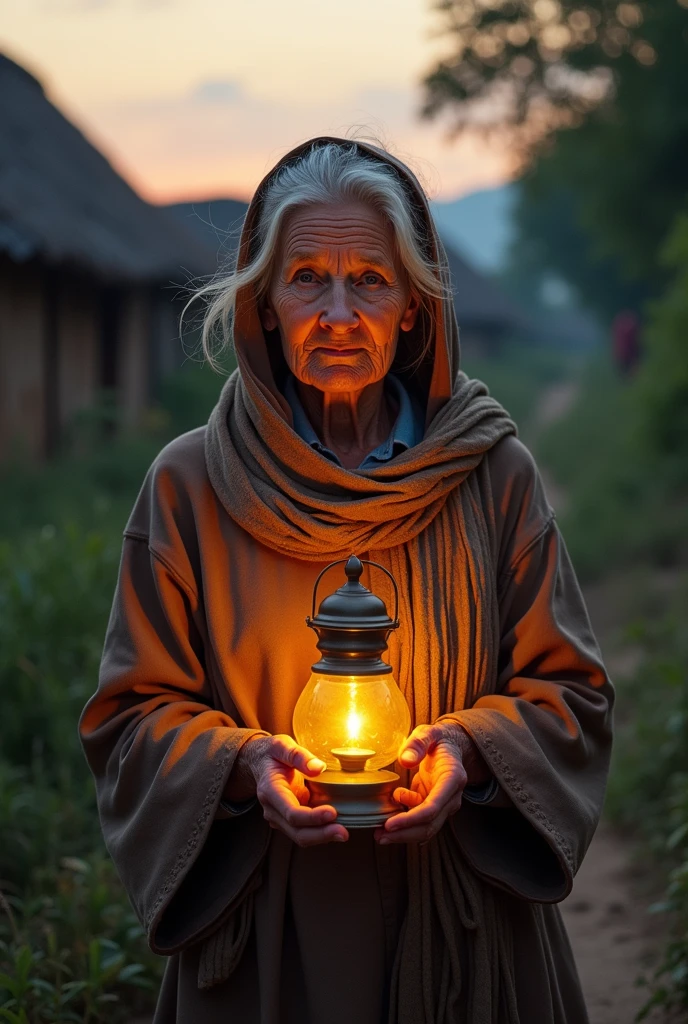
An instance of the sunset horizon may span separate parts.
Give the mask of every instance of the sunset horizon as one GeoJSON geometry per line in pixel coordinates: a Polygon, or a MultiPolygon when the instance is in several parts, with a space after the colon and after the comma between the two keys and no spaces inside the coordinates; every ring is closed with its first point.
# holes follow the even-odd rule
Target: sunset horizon
{"type": "MultiPolygon", "coordinates": [[[[313,0],[308,0],[298,22],[291,24],[297,39],[290,62],[282,47],[256,30],[256,19],[227,9],[216,0],[201,0],[201,19],[191,18],[182,3],[171,0],[58,0],[48,8],[43,0],[27,0],[26,5],[3,12],[0,50],[39,80],[51,102],[89,139],[143,198],[155,204],[225,198],[248,200],[264,175],[282,154],[314,135],[356,133],[377,138],[414,168],[432,199],[449,200],[506,182],[514,176],[515,165],[506,147],[469,133],[449,143],[446,124],[420,119],[421,77],[441,51],[436,39],[430,40],[430,10],[423,0],[396,4],[382,0],[370,14],[361,0],[351,3],[352,17],[365,15],[369,29],[364,36],[337,25],[330,12],[320,13],[315,27],[305,8],[318,9],[313,0]],[[357,49],[364,72],[346,73],[324,52],[335,29],[357,49]],[[400,59],[391,61],[373,24],[386,27],[389,45],[395,40],[400,59]],[[216,44],[225,33],[237,41],[229,53],[216,44]],[[201,20],[206,28],[201,41],[188,33],[201,20]]],[[[258,5],[276,28],[279,21],[286,32],[290,23],[275,0],[262,0],[258,5]]]]}

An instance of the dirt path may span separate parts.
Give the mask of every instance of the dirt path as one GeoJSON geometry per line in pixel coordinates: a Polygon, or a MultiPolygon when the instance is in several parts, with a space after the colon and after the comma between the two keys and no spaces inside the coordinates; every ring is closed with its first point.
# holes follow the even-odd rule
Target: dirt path
{"type": "Polygon", "coordinates": [[[631,1024],[647,997],[646,991],[636,985],[636,979],[645,971],[652,958],[653,948],[647,912],[647,900],[636,895],[638,881],[629,863],[627,847],[604,822],[598,830],[575,881],[573,892],[561,907],[572,945],[586,998],[591,1024],[631,1024]]]}
{"type": "MultiPolygon", "coordinates": [[[[648,995],[635,984],[652,959],[654,942],[648,910],[649,897],[641,897],[637,869],[631,864],[632,848],[604,821],[597,832],[575,881],[573,892],[561,907],[580,974],[592,1024],[632,1024],[648,995]]],[[[586,590],[586,602],[611,675],[615,677],[626,675],[634,666],[637,653],[618,641],[619,627],[625,615],[620,591],[625,581],[604,581],[586,590]]],[[[530,431],[529,444],[536,442],[538,435],[569,412],[576,400],[578,388],[575,382],[553,385],[541,397],[530,431]]],[[[545,471],[543,477],[550,504],[560,513],[565,510],[567,495],[545,471]]]]}

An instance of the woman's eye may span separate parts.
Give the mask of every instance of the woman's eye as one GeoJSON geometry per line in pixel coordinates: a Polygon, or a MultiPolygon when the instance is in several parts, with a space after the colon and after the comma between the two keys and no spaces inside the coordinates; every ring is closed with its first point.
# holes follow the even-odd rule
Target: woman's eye
{"type": "Polygon", "coordinates": [[[305,284],[310,284],[315,283],[316,277],[314,273],[310,271],[300,271],[297,275],[297,282],[305,284]]]}
{"type": "Polygon", "coordinates": [[[369,274],[364,274],[361,280],[364,285],[369,286],[374,286],[382,283],[382,279],[380,275],[375,273],[367,273],[369,274]]]}

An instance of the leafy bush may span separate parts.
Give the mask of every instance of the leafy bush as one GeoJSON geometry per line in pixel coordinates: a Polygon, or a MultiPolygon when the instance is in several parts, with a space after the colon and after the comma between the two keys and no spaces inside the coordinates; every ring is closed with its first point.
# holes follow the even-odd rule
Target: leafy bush
{"type": "Polygon", "coordinates": [[[688,577],[685,590],[677,602],[673,613],[658,622],[640,624],[632,628],[629,638],[642,644],[645,655],[634,679],[619,686],[618,729],[607,803],[607,812],[613,820],[631,828],[640,838],[653,862],[663,868],[668,880],[665,898],[654,907],[655,912],[666,915],[671,934],[659,966],[648,983],[652,994],[638,1019],[644,1019],[653,1007],[660,1007],[668,1014],[682,1014],[676,1019],[684,1019],[688,1012],[688,685],[688,632],[686,625],[688,610],[688,577]]]}
{"type": "Polygon", "coordinates": [[[141,929],[124,897],[109,858],[101,851],[84,859],[64,857],[57,868],[42,871],[33,896],[3,898],[5,920],[0,920],[0,1020],[16,1024],[33,1024],[37,1022],[101,1022],[126,1024],[135,1013],[150,1009],[159,980],[160,960],[147,950],[141,929]]]}
{"type": "Polygon", "coordinates": [[[150,1007],[160,974],[161,960],[151,955],[102,843],[92,781],[79,744],[76,725],[80,711],[96,685],[98,665],[118,565],[120,544],[118,535],[84,534],[75,527],[58,529],[50,526],[26,534],[19,542],[0,544],[0,687],[5,697],[0,727],[0,890],[4,894],[0,908],[0,1020],[20,1024],[48,1021],[126,1022],[135,1009],[150,1007]]]}

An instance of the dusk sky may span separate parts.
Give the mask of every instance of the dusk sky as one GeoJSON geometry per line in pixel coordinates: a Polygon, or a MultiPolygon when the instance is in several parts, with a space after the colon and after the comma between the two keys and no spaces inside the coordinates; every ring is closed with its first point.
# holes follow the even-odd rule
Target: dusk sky
{"type": "Polygon", "coordinates": [[[439,22],[429,0],[244,0],[0,0],[0,49],[40,77],[50,98],[99,146],[142,194],[155,201],[228,195],[247,198],[263,174],[283,152],[312,135],[324,133],[344,134],[350,126],[365,125],[419,172],[433,197],[450,198],[508,180],[510,164],[507,153],[476,138],[449,143],[441,123],[419,123],[420,79],[448,43],[435,35],[439,22]]]}

